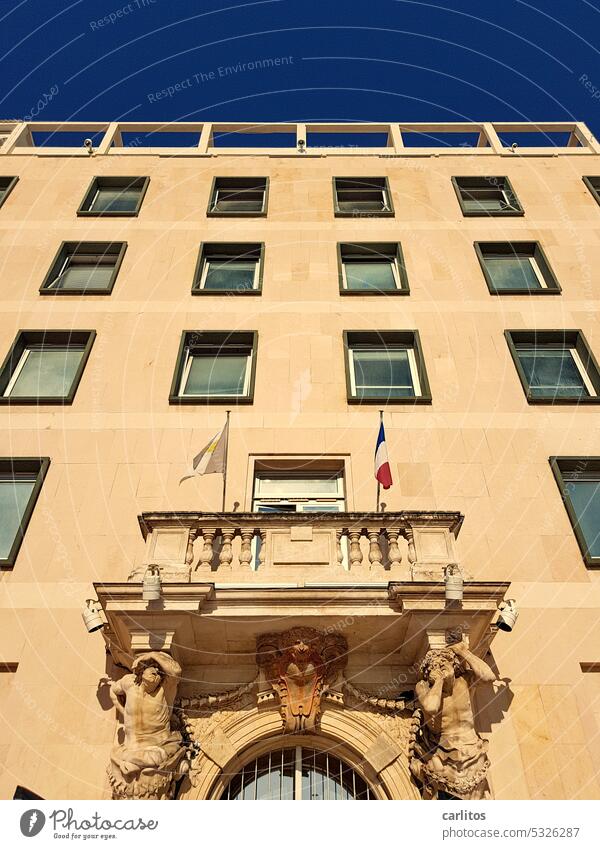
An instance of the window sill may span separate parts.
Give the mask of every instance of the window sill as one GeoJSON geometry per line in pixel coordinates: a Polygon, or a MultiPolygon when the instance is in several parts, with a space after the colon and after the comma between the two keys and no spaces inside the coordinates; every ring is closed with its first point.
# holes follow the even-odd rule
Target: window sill
{"type": "Polygon", "coordinates": [[[169,395],[169,405],[233,405],[252,404],[254,400],[253,396],[248,396],[244,397],[238,396],[206,397],[207,398],[197,397],[193,397],[177,396],[169,395]]]}
{"type": "Polygon", "coordinates": [[[596,397],[583,397],[585,398],[575,397],[547,398],[532,397],[528,393],[526,397],[528,404],[535,405],[559,406],[572,405],[578,406],[582,405],[586,406],[600,404],[600,396],[596,397]]]}
{"type": "Polygon", "coordinates": [[[347,396],[347,403],[353,405],[367,404],[394,405],[407,405],[432,404],[432,395],[422,395],[422,396],[407,398],[366,397],[359,397],[347,396]]]}
{"type": "Polygon", "coordinates": [[[138,217],[140,210],[127,212],[121,211],[115,211],[111,212],[101,211],[82,210],[77,212],[77,217],[99,217],[110,218],[133,217],[138,217]]]}
{"type": "Polygon", "coordinates": [[[374,296],[399,296],[397,295],[406,296],[410,294],[410,289],[400,288],[389,290],[356,290],[340,288],[339,294],[343,296],[365,296],[369,297],[374,296]]]}
{"type": "Polygon", "coordinates": [[[513,295],[520,296],[559,295],[563,292],[560,288],[519,289],[499,290],[488,287],[490,294],[504,297],[513,295]]]}
{"type": "Polygon", "coordinates": [[[49,405],[56,406],[68,406],[72,404],[74,399],[74,395],[57,398],[49,397],[21,397],[17,398],[7,397],[0,397],[0,406],[45,406],[49,405]]]}
{"type": "Polygon", "coordinates": [[[207,217],[242,217],[246,218],[263,217],[267,217],[267,211],[265,210],[261,212],[228,211],[207,211],[207,217]]]}
{"type": "Polygon", "coordinates": [[[525,213],[523,210],[515,210],[480,212],[462,210],[463,217],[481,217],[485,218],[490,217],[523,217],[525,213]]]}
{"type": "Polygon", "coordinates": [[[353,218],[393,218],[395,214],[393,210],[391,211],[348,211],[349,212],[334,210],[334,217],[353,218]]]}
{"type": "Polygon", "coordinates": [[[233,290],[235,289],[227,290],[212,290],[208,289],[192,288],[191,293],[192,295],[224,297],[235,296],[260,296],[262,293],[262,288],[255,289],[233,290]]]}
{"type": "Polygon", "coordinates": [[[111,289],[99,290],[77,289],[55,289],[39,288],[39,295],[52,296],[66,296],[70,295],[77,296],[84,296],[88,297],[97,295],[103,297],[111,295],[114,287],[109,288],[111,289]]]}

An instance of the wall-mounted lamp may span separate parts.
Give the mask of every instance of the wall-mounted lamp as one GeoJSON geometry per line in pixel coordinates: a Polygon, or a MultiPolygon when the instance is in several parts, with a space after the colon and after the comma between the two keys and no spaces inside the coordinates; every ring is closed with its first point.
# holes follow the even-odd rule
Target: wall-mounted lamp
{"type": "Polygon", "coordinates": [[[303,139],[299,139],[297,143],[298,151],[301,153],[305,153],[306,149],[306,141],[303,139]]]}
{"type": "Polygon", "coordinates": [[[519,615],[519,612],[516,600],[512,599],[509,599],[499,605],[499,614],[497,622],[497,627],[501,630],[508,632],[512,631],[519,615]]]}
{"type": "Polygon", "coordinates": [[[85,606],[82,612],[82,617],[88,633],[92,633],[102,628],[106,623],[101,611],[100,603],[96,600],[92,599],[86,599],[85,606]]]}
{"type": "Polygon", "coordinates": [[[148,566],[143,578],[142,591],[142,598],[146,601],[156,601],[160,599],[161,595],[161,580],[159,567],[155,563],[148,566]]]}
{"type": "Polygon", "coordinates": [[[445,592],[445,598],[446,602],[460,602],[463,598],[463,578],[460,570],[458,564],[454,563],[449,563],[444,572],[445,592]]]}

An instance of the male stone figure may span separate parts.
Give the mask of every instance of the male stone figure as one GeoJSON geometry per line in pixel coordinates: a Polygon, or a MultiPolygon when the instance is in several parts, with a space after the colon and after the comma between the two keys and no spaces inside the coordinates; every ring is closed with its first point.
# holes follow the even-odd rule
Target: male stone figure
{"type": "Polygon", "coordinates": [[[122,726],[123,741],[113,749],[108,772],[115,796],[119,798],[161,798],[168,792],[178,766],[181,773],[185,765],[180,763],[186,752],[179,732],[171,728],[172,709],[181,671],[180,665],[165,652],[148,652],[138,656],[133,663],[132,672],[110,686],[110,694],[122,726]]]}
{"type": "Polygon", "coordinates": [[[427,653],[420,667],[420,679],[415,688],[418,702],[423,715],[423,722],[414,742],[411,760],[411,771],[422,784],[424,796],[428,798],[439,797],[440,793],[463,799],[481,799],[487,796],[486,774],[489,767],[487,744],[475,730],[470,688],[480,682],[492,682],[497,678],[488,665],[472,653],[464,640],[440,650],[432,650],[427,653]]]}

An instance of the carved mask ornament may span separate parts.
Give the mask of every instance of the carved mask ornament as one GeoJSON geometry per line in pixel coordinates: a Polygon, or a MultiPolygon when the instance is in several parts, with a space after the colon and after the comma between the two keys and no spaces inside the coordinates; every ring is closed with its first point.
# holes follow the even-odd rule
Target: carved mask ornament
{"type": "Polygon", "coordinates": [[[257,663],[267,682],[271,684],[280,699],[284,731],[291,733],[300,733],[314,730],[320,714],[321,695],[326,687],[334,682],[347,664],[347,642],[340,634],[324,634],[312,628],[298,627],[282,633],[262,635],[257,641],[257,663]]]}

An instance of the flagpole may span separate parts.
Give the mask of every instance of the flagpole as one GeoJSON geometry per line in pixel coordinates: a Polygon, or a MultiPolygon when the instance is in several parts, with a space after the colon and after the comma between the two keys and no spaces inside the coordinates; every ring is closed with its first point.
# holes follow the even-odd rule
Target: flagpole
{"type": "Polygon", "coordinates": [[[222,512],[225,512],[226,500],[227,467],[228,463],[229,430],[230,410],[226,410],[227,419],[226,423],[227,435],[225,449],[224,467],[223,474],[223,482],[222,505],[222,512]]]}
{"type": "MultiPolygon", "coordinates": [[[[381,485],[379,479],[377,481],[376,509],[375,513],[376,512],[380,512],[380,489],[381,485]]],[[[383,410],[379,410],[380,416],[380,424],[383,423],[383,410]]]]}

